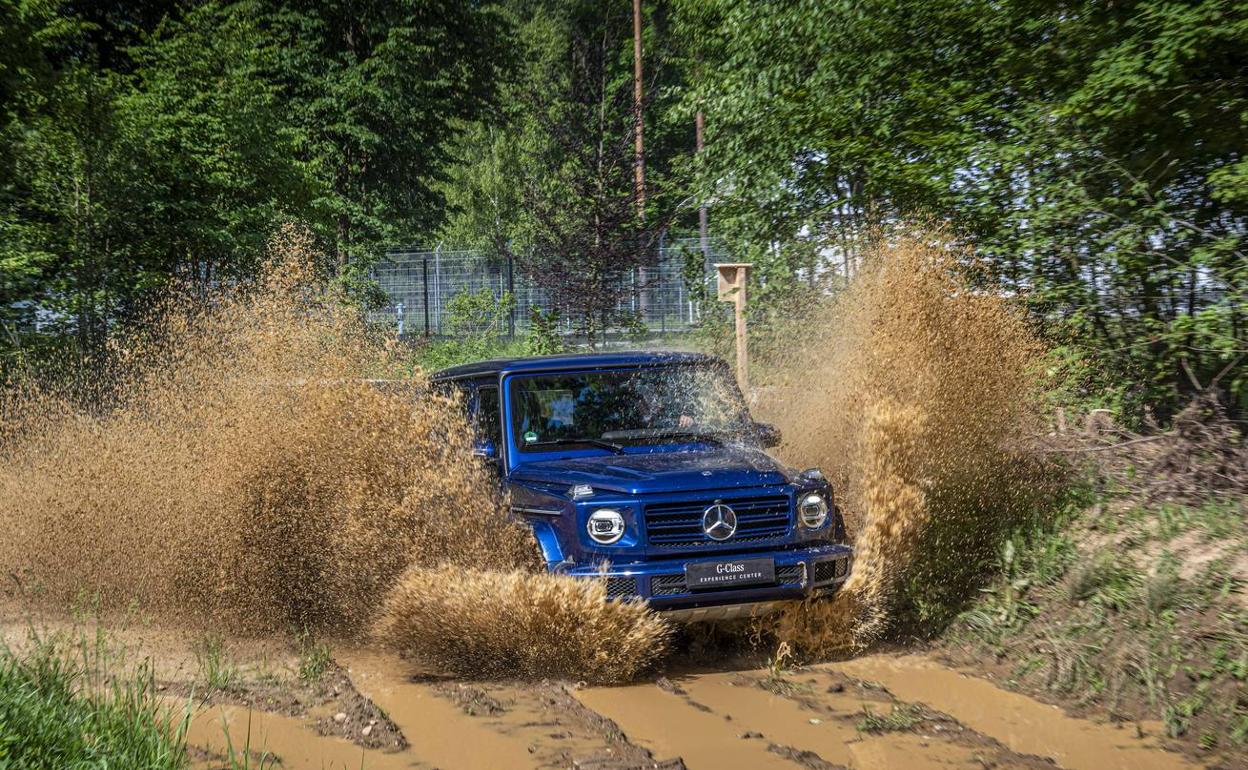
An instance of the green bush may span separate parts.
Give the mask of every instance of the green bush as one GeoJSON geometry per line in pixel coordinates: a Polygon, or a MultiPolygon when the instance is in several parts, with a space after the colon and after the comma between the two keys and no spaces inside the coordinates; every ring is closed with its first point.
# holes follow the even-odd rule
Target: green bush
{"type": "Polygon", "coordinates": [[[530,325],[526,343],[529,355],[545,355],[563,352],[564,348],[563,340],[559,334],[558,327],[560,316],[558,311],[553,309],[545,311],[536,306],[531,306],[529,314],[530,325]]]}

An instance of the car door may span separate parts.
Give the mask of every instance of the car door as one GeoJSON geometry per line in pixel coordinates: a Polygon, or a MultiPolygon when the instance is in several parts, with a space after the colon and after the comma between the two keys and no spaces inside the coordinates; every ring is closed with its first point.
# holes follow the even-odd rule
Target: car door
{"type": "Polygon", "coordinates": [[[474,433],[474,454],[482,458],[496,475],[501,477],[503,442],[500,393],[497,381],[482,381],[474,383],[471,410],[472,425],[474,433]]]}

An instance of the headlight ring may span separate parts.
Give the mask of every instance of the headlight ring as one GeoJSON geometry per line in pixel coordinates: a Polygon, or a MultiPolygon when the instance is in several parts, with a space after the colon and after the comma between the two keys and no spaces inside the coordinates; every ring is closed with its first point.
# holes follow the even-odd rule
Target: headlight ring
{"type": "Polygon", "coordinates": [[[829,511],[829,505],[823,494],[817,492],[813,492],[804,495],[801,499],[798,506],[799,519],[802,525],[809,529],[816,529],[823,526],[827,522],[829,511]]]}
{"type": "Polygon", "coordinates": [[[625,524],[623,516],[619,510],[611,508],[600,508],[591,512],[587,521],[587,531],[590,538],[596,543],[603,545],[610,545],[619,541],[625,532],[625,524]]]}

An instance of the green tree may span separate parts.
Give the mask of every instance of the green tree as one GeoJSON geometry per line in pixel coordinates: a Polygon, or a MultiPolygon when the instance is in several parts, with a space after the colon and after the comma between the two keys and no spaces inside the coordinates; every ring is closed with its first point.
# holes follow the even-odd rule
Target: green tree
{"type": "Polygon", "coordinates": [[[728,0],[706,3],[678,2],[677,29],[700,41],[685,60],[691,83],[685,102],[702,105],[707,115],[707,151],[699,164],[701,195],[714,201],[712,220],[747,254],[751,249],[792,277],[853,273],[862,242],[885,226],[929,218],[946,221],[988,258],[1001,289],[1024,293],[1049,332],[1100,349],[1103,362],[1131,382],[1136,415],[1149,405],[1162,417],[1196,387],[1217,378],[1247,406],[1241,356],[1248,348],[1242,309],[1247,275],[1243,148],[1248,143],[1243,60],[1248,8],[1228,0],[1171,3],[1155,0],[1120,3],[974,2],[894,0],[866,5],[829,0],[806,0],[781,6],[728,0]]]}
{"type": "Polygon", "coordinates": [[[449,146],[465,121],[477,118],[492,101],[506,28],[491,5],[440,0],[374,0],[328,3],[310,0],[265,0],[258,5],[263,25],[274,35],[281,54],[277,73],[297,140],[298,157],[316,183],[317,195],[311,202],[343,268],[355,258],[372,258],[382,246],[402,241],[439,225],[444,202],[434,183],[444,175],[449,146]]]}
{"type": "Polygon", "coordinates": [[[130,153],[143,158],[142,172],[134,179],[142,211],[131,233],[145,259],[168,275],[179,275],[198,286],[249,276],[262,254],[264,243],[282,220],[316,221],[310,202],[318,189],[298,157],[299,132],[287,118],[287,106],[276,74],[282,51],[264,28],[253,4],[204,4],[190,11],[184,18],[162,24],[135,54],[138,69],[134,87],[118,101],[130,153]]]}
{"type": "Polygon", "coordinates": [[[43,0],[0,0],[0,171],[0,324],[0,350],[23,343],[17,329],[38,317],[74,336],[83,351],[98,350],[114,323],[143,316],[154,290],[175,277],[199,286],[248,276],[274,224],[291,218],[311,225],[337,259],[329,267],[349,286],[367,289],[366,268],[383,247],[432,229],[442,218],[443,202],[434,184],[444,174],[449,147],[461,129],[491,104],[506,28],[491,5],[421,0],[372,0],[363,4],[301,0],[212,0],[202,3],[131,0],[119,3],[69,4],[43,0]]]}
{"type": "Polygon", "coordinates": [[[616,311],[622,300],[634,291],[644,303],[647,286],[644,269],[654,261],[659,237],[680,211],[677,157],[689,153],[692,137],[692,115],[681,128],[669,121],[679,70],[670,64],[666,5],[647,2],[645,22],[646,77],[643,83],[646,156],[645,208],[640,210],[635,186],[632,24],[631,6],[572,0],[515,0],[504,5],[515,29],[515,71],[501,91],[499,111],[472,129],[455,149],[462,159],[445,188],[456,208],[442,236],[516,260],[550,296],[553,304],[593,343],[627,319],[616,311]]]}

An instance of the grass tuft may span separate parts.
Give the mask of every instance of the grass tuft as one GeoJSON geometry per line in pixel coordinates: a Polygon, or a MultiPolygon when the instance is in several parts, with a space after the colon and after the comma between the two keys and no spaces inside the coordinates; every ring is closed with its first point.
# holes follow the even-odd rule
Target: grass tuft
{"type": "Polygon", "coordinates": [[[190,710],[176,717],[159,699],[149,660],[126,672],[109,671],[111,662],[98,639],[94,643],[85,637],[74,644],[57,639],[36,638],[32,633],[31,643],[20,652],[0,645],[0,767],[28,770],[59,770],[63,768],[144,768],[148,770],[178,770],[187,767],[186,737],[190,710]]]}
{"type": "Polygon", "coordinates": [[[199,678],[209,689],[222,690],[230,688],[238,679],[238,668],[229,660],[222,637],[215,634],[206,634],[193,642],[192,647],[199,671],[199,678]]]}
{"type": "Polygon", "coordinates": [[[857,729],[861,732],[892,732],[907,731],[922,721],[921,708],[912,704],[907,706],[893,705],[890,714],[878,714],[874,712],[867,706],[863,706],[863,718],[857,723],[857,729]]]}
{"type": "Polygon", "coordinates": [[[322,642],[318,642],[307,629],[296,636],[296,644],[299,659],[298,674],[299,678],[305,682],[310,683],[318,682],[334,663],[329,646],[322,642]]]}

